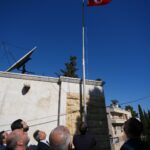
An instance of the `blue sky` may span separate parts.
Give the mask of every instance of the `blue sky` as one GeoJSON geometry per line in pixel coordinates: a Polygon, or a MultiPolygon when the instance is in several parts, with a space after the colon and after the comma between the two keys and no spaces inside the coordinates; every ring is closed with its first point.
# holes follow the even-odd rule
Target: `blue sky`
{"type": "MultiPolygon", "coordinates": [[[[144,99],[130,104],[136,108],[139,103],[144,109],[148,109],[150,105],[149,103],[150,99],[150,51],[150,46],[150,0],[112,0],[112,2],[106,6],[92,7],[85,7],[85,22],[86,26],[85,31],[86,63],[86,78],[94,80],[98,78],[103,79],[106,83],[104,87],[106,99],[106,104],[109,105],[111,99],[117,99],[121,103],[137,100],[142,97],[144,99]]],[[[59,69],[64,68],[64,63],[68,61],[69,57],[73,55],[77,56],[78,60],[79,75],[82,76],[82,27],[81,23],[82,19],[82,13],[81,8],[82,4],[82,0],[54,0],[1,0],[0,3],[0,60],[0,70],[3,71],[7,69],[14,61],[11,56],[13,55],[16,60],[23,56],[27,52],[35,46],[37,46],[37,49],[33,55],[32,61],[28,62],[27,69],[39,75],[43,75],[55,77],[55,72],[59,72],[59,69]],[[6,50],[8,53],[8,59],[6,56],[6,50]]]]}

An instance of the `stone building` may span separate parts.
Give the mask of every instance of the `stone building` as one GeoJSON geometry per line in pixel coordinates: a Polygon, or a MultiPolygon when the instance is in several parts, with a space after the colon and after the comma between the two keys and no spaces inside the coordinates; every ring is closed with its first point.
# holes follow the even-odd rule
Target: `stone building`
{"type": "MultiPolygon", "coordinates": [[[[40,129],[46,132],[48,137],[51,130],[58,125],[66,125],[70,130],[72,135],[78,132],[77,129],[78,126],[81,121],[83,107],[82,96],[82,87],[81,80],[77,78],[72,78],[64,77],[56,78],[41,76],[21,74],[12,73],[4,72],[0,72],[0,129],[10,131],[10,124],[15,120],[19,118],[26,120],[30,127],[29,134],[31,139],[30,142],[31,144],[35,142],[32,137],[33,132],[37,129],[40,129]]],[[[87,111],[87,120],[90,132],[96,137],[97,143],[95,150],[110,150],[107,119],[106,112],[105,104],[105,100],[103,92],[103,82],[101,81],[86,80],[86,89],[87,111]]]]}
{"type": "Polygon", "coordinates": [[[131,112],[129,111],[127,111],[119,107],[118,104],[112,104],[108,107],[107,108],[107,116],[109,129],[109,133],[111,148],[111,150],[120,150],[120,148],[125,141],[126,139],[123,129],[124,122],[130,118],[131,116],[131,112]]]}

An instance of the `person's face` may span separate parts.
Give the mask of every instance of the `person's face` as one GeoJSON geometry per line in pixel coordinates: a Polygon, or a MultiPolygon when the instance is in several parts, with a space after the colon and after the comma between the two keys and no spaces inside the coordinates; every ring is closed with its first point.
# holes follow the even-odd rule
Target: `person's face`
{"type": "Polygon", "coordinates": [[[27,145],[29,141],[29,137],[28,137],[27,133],[21,130],[17,130],[19,131],[15,131],[15,138],[17,138],[16,149],[19,150],[25,150],[27,145]]]}
{"type": "Polygon", "coordinates": [[[39,134],[40,140],[45,140],[46,138],[46,133],[43,131],[39,131],[39,134]]]}
{"type": "Polygon", "coordinates": [[[29,129],[29,127],[25,121],[22,121],[23,129],[24,132],[27,132],[29,129]]]}

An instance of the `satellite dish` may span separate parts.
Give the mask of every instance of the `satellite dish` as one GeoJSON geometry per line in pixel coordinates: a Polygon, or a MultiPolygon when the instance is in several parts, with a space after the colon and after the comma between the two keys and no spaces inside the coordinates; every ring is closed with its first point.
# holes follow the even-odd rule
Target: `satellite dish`
{"type": "Polygon", "coordinates": [[[21,58],[19,60],[6,70],[6,72],[9,72],[15,69],[21,70],[20,69],[22,66],[22,71],[21,69],[22,73],[23,73],[27,72],[25,68],[25,64],[31,59],[30,57],[36,48],[35,46],[32,50],[31,50],[21,58]]]}

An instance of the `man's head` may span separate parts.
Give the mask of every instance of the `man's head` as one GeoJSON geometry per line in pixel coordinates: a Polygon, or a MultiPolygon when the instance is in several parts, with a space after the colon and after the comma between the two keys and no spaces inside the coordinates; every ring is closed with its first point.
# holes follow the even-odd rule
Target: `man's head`
{"type": "Polygon", "coordinates": [[[23,129],[24,132],[27,132],[29,129],[29,127],[26,122],[21,119],[18,119],[14,121],[11,125],[11,129],[12,131],[16,129],[23,129]]]}
{"type": "Polygon", "coordinates": [[[83,122],[82,121],[79,127],[79,130],[82,135],[85,135],[88,129],[87,125],[83,122]]]}
{"type": "Polygon", "coordinates": [[[134,118],[131,118],[127,120],[124,125],[124,131],[127,137],[130,138],[139,138],[143,130],[143,125],[142,124],[138,119],[134,118]]]}
{"type": "Polygon", "coordinates": [[[1,131],[0,134],[0,145],[6,144],[6,142],[8,134],[6,131],[1,131]]]}
{"type": "Polygon", "coordinates": [[[51,131],[49,138],[49,140],[51,147],[55,150],[71,150],[72,148],[71,140],[71,136],[69,131],[67,127],[63,126],[59,126],[57,127],[51,131]]]}
{"type": "Polygon", "coordinates": [[[9,149],[18,150],[26,150],[27,145],[29,141],[29,139],[27,133],[22,130],[18,129],[17,129],[13,131],[8,135],[7,140],[7,145],[9,149]]]}
{"type": "Polygon", "coordinates": [[[42,141],[40,140],[45,140],[46,138],[46,133],[45,132],[40,130],[36,130],[33,135],[34,139],[38,142],[42,141]]]}

